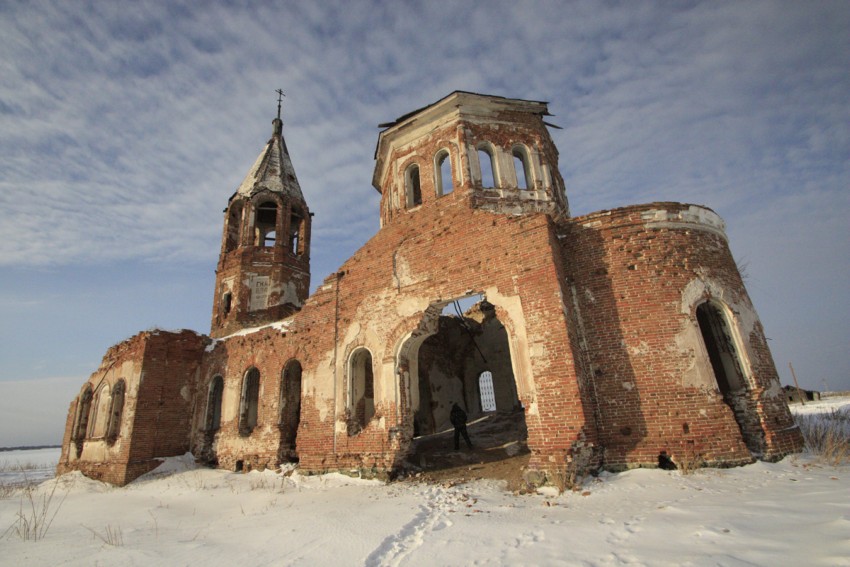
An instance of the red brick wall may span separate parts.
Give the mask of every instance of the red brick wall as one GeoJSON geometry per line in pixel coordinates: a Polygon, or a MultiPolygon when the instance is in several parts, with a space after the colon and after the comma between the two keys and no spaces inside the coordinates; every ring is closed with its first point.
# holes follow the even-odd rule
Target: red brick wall
{"type": "MultiPolygon", "coordinates": [[[[711,281],[701,297],[691,298],[692,308],[713,293],[726,304],[755,313],[725,239],[716,232],[698,224],[677,223],[653,225],[646,219],[649,211],[664,210],[676,215],[690,207],[675,203],[656,203],[600,212],[570,220],[563,235],[564,255],[583,327],[594,388],[599,404],[599,438],[605,449],[605,465],[611,468],[654,464],[661,449],[680,458],[699,457],[710,463],[731,464],[752,460],[734,416],[714,385],[690,385],[683,378],[688,368],[701,353],[682,341],[683,326],[696,325],[693,311],[682,313],[683,293],[694,280],[711,281]]],[[[800,449],[799,439],[787,432],[793,423],[784,400],[764,393],[779,382],[759,323],[755,325],[743,345],[751,355],[752,378],[755,382],[749,392],[766,433],[768,457],[800,449]],[[787,431],[775,440],[776,430],[787,431]]]]}

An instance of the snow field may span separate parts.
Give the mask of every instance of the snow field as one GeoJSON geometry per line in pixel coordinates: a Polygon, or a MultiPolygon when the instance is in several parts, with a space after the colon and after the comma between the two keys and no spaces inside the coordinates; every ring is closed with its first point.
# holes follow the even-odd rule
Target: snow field
{"type": "MultiPolygon", "coordinates": [[[[8,534],[0,541],[0,565],[180,565],[229,566],[237,564],[345,566],[524,565],[604,566],[635,565],[670,566],[747,565],[782,566],[850,566],[850,465],[823,465],[810,455],[789,457],[778,463],[760,463],[729,469],[701,469],[690,475],[645,468],[587,479],[581,490],[558,495],[547,489],[533,496],[508,494],[496,480],[463,484],[383,483],[338,475],[302,476],[297,471],[236,473],[195,467],[190,455],[165,460],[163,466],[126,487],[118,489],[74,473],[42,483],[35,491],[42,494],[57,485],[55,501],[66,498],[43,541],[24,541],[8,534]]],[[[0,531],[13,524],[21,502],[16,494],[0,499],[0,531]]]]}

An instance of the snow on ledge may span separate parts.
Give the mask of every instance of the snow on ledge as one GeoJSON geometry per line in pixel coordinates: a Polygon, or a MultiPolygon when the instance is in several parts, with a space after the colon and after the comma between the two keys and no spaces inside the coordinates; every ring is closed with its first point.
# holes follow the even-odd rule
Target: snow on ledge
{"type": "Polygon", "coordinates": [[[213,339],[211,343],[205,348],[205,352],[212,352],[220,342],[223,342],[235,337],[246,336],[268,328],[275,329],[282,333],[282,334],[288,331],[293,321],[292,317],[279,321],[256,327],[246,328],[221,338],[213,339]]]}

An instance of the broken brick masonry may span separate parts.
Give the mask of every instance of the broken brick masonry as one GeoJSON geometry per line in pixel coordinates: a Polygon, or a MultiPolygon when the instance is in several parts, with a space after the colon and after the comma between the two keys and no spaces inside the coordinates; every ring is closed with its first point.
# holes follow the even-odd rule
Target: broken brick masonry
{"type": "Polygon", "coordinates": [[[380,194],[381,229],[309,297],[310,215],[276,118],[273,135],[226,208],[209,337],[190,331],[145,331],[111,348],[70,406],[58,472],[76,471],[121,486],[158,465],[157,458],[192,452],[198,459],[231,470],[272,467],[295,459],[306,472],[356,469],[365,474],[390,475],[411,451],[413,436],[447,427],[450,403],[462,398],[471,417],[484,411],[478,384],[483,372],[492,377],[497,409],[523,408],[530,452],[527,480],[565,485],[588,471],[656,465],[659,452],[720,467],[779,457],[801,450],[802,438],[790,415],[762,329],[727,244],[723,221],[707,207],[669,202],[638,205],[571,218],[558,163],[558,153],[544,123],[547,103],[457,92],[381,127],[373,183],[380,194]],[[442,310],[457,299],[476,298],[478,357],[442,310]]]}

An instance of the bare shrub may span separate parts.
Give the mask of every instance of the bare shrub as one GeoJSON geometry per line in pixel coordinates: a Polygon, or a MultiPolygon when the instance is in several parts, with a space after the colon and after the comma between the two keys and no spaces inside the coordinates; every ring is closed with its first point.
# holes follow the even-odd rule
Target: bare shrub
{"type": "Polygon", "coordinates": [[[15,491],[16,487],[10,484],[0,484],[0,499],[5,499],[10,498],[15,491]]]}
{"type": "Polygon", "coordinates": [[[697,470],[703,468],[705,465],[705,461],[700,453],[691,450],[675,457],[674,461],[682,475],[688,475],[692,474],[697,470]]]}
{"type": "Polygon", "coordinates": [[[278,492],[283,493],[285,486],[285,479],[281,477],[278,484],[278,478],[271,479],[264,475],[260,475],[253,478],[251,478],[249,484],[251,490],[263,490],[271,492],[278,492]]]}
{"type": "Polygon", "coordinates": [[[39,497],[36,493],[38,487],[30,482],[25,470],[21,469],[25,480],[21,492],[19,508],[14,522],[3,534],[14,534],[26,541],[37,541],[43,539],[60,509],[68,493],[66,492],[62,498],[54,506],[54,498],[58,483],[54,482],[52,488],[39,497]]]}
{"type": "Polygon", "coordinates": [[[850,412],[833,409],[827,413],[813,414],[799,414],[795,416],[795,420],[804,438],[807,449],[825,463],[831,465],[837,465],[850,463],[850,412]]]}
{"type": "Polygon", "coordinates": [[[83,526],[93,534],[93,536],[101,540],[104,544],[116,547],[124,546],[122,529],[119,527],[114,527],[108,524],[102,534],[87,526],[83,526]]]}

